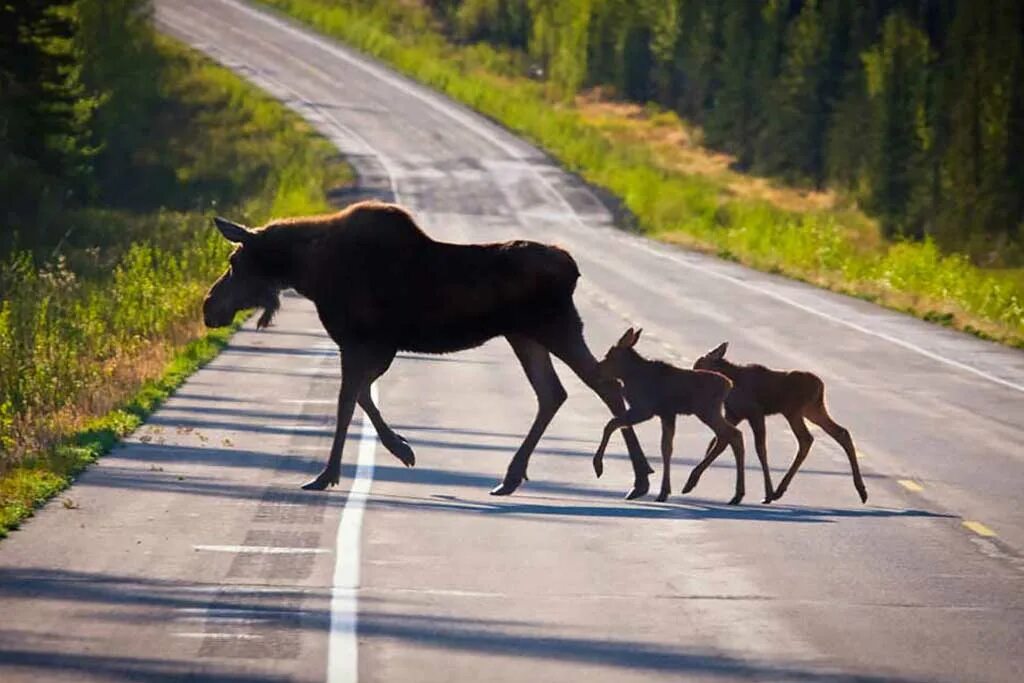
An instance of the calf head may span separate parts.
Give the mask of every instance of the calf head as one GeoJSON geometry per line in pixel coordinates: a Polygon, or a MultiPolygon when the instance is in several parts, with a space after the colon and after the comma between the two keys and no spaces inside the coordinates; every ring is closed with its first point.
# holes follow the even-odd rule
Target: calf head
{"type": "Polygon", "coordinates": [[[693,365],[693,369],[700,370],[718,371],[726,364],[725,355],[728,346],[728,342],[724,342],[696,360],[693,365]]]}
{"type": "Polygon", "coordinates": [[[229,267],[213,285],[207,294],[203,306],[204,322],[207,327],[221,327],[231,324],[237,311],[259,307],[265,309],[257,323],[258,328],[267,327],[280,305],[279,294],[281,286],[278,280],[269,272],[259,256],[260,233],[244,226],[219,217],[214,219],[215,225],[225,238],[237,245],[229,258],[229,267]]]}
{"type": "Polygon", "coordinates": [[[615,345],[609,348],[603,359],[598,364],[599,371],[602,377],[607,380],[621,380],[625,373],[625,367],[632,360],[638,359],[639,355],[633,348],[639,340],[642,330],[629,328],[618,341],[615,345]]]}

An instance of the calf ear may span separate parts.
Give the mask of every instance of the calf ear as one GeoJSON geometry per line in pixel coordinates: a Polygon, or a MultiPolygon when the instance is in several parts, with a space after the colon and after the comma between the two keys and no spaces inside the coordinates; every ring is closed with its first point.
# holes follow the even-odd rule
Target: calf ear
{"type": "Polygon", "coordinates": [[[214,220],[215,225],[225,238],[234,243],[244,244],[252,238],[254,234],[251,230],[244,226],[221,217],[215,217],[214,220]]]}
{"type": "Polygon", "coordinates": [[[707,354],[710,359],[719,360],[724,358],[728,346],[728,342],[724,342],[707,354]]]}
{"type": "Polygon", "coordinates": [[[632,346],[636,341],[631,341],[633,337],[634,331],[632,327],[626,330],[626,331],[618,341],[615,346],[619,348],[628,348],[632,346]]]}
{"type": "Polygon", "coordinates": [[[635,346],[639,339],[642,332],[642,328],[637,328],[633,333],[632,338],[629,344],[629,348],[635,346]]]}

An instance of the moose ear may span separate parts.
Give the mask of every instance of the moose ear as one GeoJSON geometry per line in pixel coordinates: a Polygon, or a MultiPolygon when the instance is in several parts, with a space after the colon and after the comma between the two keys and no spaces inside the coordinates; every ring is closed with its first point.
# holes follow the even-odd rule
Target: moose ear
{"type": "Polygon", "coordinates": [[[724,358],[728,346],[728,342],[724,342],[707,354],[707,357],[714,360],[720,360],[724,358]]]}
{"type": "Polygon", "coordinates": [[[637,328],[633,333],[631,341],[628,346],[632,347],[635,346],[638,341],[643,330],[642,328],[637,328]]]}
{"type": "Polygon", "coordinates": [[[633,340],[634,331],[632,327],[626,330],[626,331],[618,341],[615,346],[618,348],[630,348],[635,342],[634,338],[633,340]]]}
{"type": "Polygon", "coordinates": [[[225,238],[234,243],[244,244],[252,238],[254,234],[251,230],[244,226],[221,217],[215,217],[214,220],[215,225],[225,238]]]}

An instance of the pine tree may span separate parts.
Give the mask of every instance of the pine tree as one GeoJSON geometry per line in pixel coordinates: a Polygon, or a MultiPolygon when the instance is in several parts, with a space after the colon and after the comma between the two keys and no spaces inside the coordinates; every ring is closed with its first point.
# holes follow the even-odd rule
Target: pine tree
{"type": "Polygon", "coordinates": [[[26,160],[46,175],[69,187],[81,189],[87,177],[90,152],[88,141],[89,123],[95,101],[87,97],[80,78],[81,67],[73,43],[78,21],[73,0],[22,0],[18,3],[0,2],[0,145],[6,154],[26,160]]]}
{"type": "Polygon", "coordinates": [[[920,223],[911,220],[911,206],[915,193],[928,189],[921,184],[924,155],[930,133],[926,126],[927,71],[931,56],[927,36],[916,27],[902,11],[896,11],[886,18],[879,44],[863,56],[868,92],[873,105],[873,161],[870,176],[871,189],[870,204],[880,217],[884,231],[889,235],[921,236],[920,223]]]}

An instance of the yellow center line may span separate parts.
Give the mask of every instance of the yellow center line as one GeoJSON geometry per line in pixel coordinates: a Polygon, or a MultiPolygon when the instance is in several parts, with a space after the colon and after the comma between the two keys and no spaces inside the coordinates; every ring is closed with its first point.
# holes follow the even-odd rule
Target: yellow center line
{"type": "Polygon", "coordinates": [[[994,531],[985,525],[979,522],[970,520],[963,520],[962,522],[963,526],[980,536],[985,537],[996,537],[997,535],[994,531]]]}
{"type": "Polygon", "coordinates": [[[912,480],[906,479],[901,479],[897,482],[906,489],[913,492],[918,492],[923,491],[923,486],[912,480]]]}

